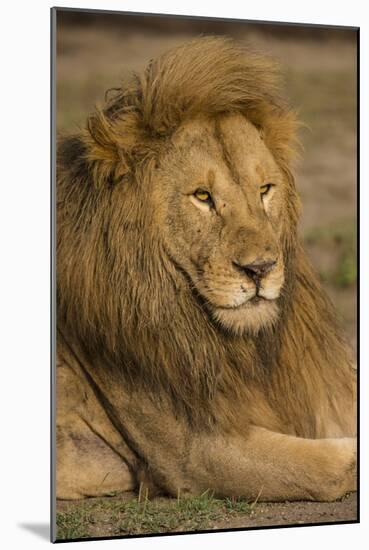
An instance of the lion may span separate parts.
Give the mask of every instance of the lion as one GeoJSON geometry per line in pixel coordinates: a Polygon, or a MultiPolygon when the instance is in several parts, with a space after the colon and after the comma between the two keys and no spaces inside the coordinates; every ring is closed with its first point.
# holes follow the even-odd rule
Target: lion
{"type": "Polygon", "coordinates": [[[86,128],[59,140],[57,166],[57,398],[56,494],[65,500],[143,489],[150,495],[198,495],[210,490],[215,496],[274,501],[296,500],[333,501],[356,488],[356,386],[353,356],[341,333],[331,304],[321,287],[298,237],[300,206],[292,166],[299,149],[297,116],[282,97],[280,71],[276,63],[224,37],[202,37],[191,41],[150,62],[144,74],[134,74],[88,117],[86,128]]]}

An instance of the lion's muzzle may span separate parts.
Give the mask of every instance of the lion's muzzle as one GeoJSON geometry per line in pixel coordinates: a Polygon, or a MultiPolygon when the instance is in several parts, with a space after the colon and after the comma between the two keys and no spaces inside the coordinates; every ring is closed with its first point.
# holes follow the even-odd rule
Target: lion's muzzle
{"type": "Polygon", "coordinates": [[[245,265],[241,265],[237,262],[233,262],[234,266],[241,272],[254,282],[257,290],[260,288],[261,281],[263,277],[267,274],[273,269],[277,262],[273,259],[268,259],[262,260],[258,258],[258,259],[251,263],[245,265]]]}

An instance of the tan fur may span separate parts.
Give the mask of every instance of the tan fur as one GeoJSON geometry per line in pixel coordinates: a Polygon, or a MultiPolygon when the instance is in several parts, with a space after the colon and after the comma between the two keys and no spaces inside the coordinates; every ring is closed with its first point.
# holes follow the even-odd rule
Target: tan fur
{"type": "Polygon", "coordinates": [[[144,482],[153,492],[197,494],[209,489],[222,496],[259,497],[264,500],[305,499],[332,500],[355,487],[355,379],[350,356],[327,297],[323,293],[297,238],[299,203],[290,166],[295,151],[297,120],[278,96],[278,72],[273,64],[222,38],[200,38],[153,61],[143,76],[133,76],[103,109],[91,114],[85,131],[59,142],[57,177],[58,393],[57,494],[64,499],[130,489],[144,482]],[[257,284],[243,267],[270,260],[276,262],[257,284]],[[213,206],[198,200],[195,191],[200,188],[212,193],[213,206]],[[268,182],[274,184],[264,198],[259,189],[268,182]]]}

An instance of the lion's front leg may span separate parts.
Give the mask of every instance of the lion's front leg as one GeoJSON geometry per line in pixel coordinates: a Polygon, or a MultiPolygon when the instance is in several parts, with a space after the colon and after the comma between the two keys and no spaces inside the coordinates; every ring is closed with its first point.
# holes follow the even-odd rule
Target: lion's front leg
{"type": "Polygon", "coordinates": [[[264,501],[305,500],[332,501],[351,491],[356,490],[356,438],[322,439],[306,439],[275,433],[262,428],[253,427],[246,442],[242,442],[237,439],[213,438],[194,444],[191,458],[193,481],[200,491],[207,488],[212,489],[220,496],[241,496],[252,499],[257,498],[264,501]]]}

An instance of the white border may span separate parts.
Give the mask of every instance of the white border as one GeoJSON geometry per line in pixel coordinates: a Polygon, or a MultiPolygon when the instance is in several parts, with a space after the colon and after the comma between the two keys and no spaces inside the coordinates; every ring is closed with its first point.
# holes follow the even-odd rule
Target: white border
{"type": "MultiPolygon", "coordinates": [[[[0,504],[1,508],[1,541],[4,548],[37,548],[47,541],[19,525],[32,524],[46,525],[49,521],[49,203],[49,26],[51,1],[45,0],[31,1],[4,2],[1,12],[1,118],[2,164],[0,190],[1,268],[0,301],[2,342],[0,356],[2,379],[1,405],[2,410],[2,476],[0,504]]],[[[178,548],[199,547],[207,543],[217,547],[225,545],[265,548],[322,548],[328,545],[336,549],[364,548],[364,536],[368,534],[368,441],[368,400],[365,396],[368,380],[365,359],[369,357],[365,334],[369,304],[365,276],[369,271],[369,248],[363,244],[361,254],[363,279],[361,287],[362,307],[361,338],[362,358],[361,376],[362,400],[362,524],[354,525],[283,529],[127,540],[75,543],[73,547],[114,548],[178,548]]],[[[311,0],[304,2],[286,0],[242,3],[236,0],[228,0],[223,5],[203,0],[187,0],[183,2],[131,0],[121,1],[72,0],[56,4],[60,6],[158,13],[166,13],[276,21],[361,26],[361,98],[369,98],[368,81],[368,19],[365,12],[365,3],[357,0],[339,4],[335,1],[311,0]]],[[[368,103],[366,99],[361,105],[362,133],[361,141],[362,182],[368,182],[368,103]]],[[[361,243],[366,243],[368,235],[368,217],[362,207],[361,243]]],[[[361,205],[368,204],[368,185],[362,184],[361,205]]]]}

